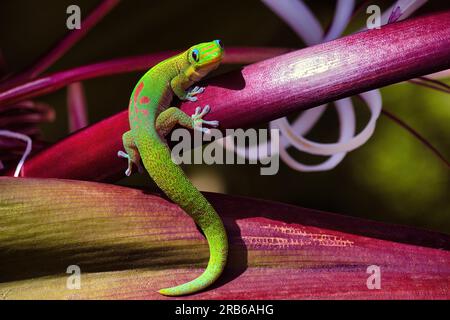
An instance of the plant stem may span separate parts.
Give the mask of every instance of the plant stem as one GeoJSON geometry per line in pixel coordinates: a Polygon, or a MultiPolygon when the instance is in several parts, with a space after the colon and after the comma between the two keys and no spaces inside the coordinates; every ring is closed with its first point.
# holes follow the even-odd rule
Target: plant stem
{"type": "MultiPolygon", "coordinates": [[[[93,64],[83,66],[59,72],[30,81],[24,82],[13,88],[0,92],[0,109],[9,104],[30,98],[53,92],[72,83],[88,79],[135,71],[146,70],[163,60],[180,52],[178,51],[166,51],[158,53],[131,57],[120,58],[93,64]]],[[[293,50],[286,48],[243,47],[233,47],[227,49],[225,58],[223,62],[233,64],[248,64],[277,56],[293,50]]]]}
{"type": "Polygon", "coordinates": [[[36,62],[31,68],[20,74],[0,84],[0,89],[5,90],[25,81],[33,79],[46,70],[76,44],[80,40],[107,14],[118,4],[120,0],[104,0],[91,12],[87,18],[83,20],[81,29],[76,29],[72,31],[47,53],[36,62]]]}
{"type": "Polygon", "coordinates": [[[401,119],[389,111],[383,109],[381,113],[396,123],[411,134],[417,139],[428,149],[439,159],[443,162],[446,167],[450,169],[450,162],[442,155],[438,149],[434,147],[431,143],[418,132],[401,119]]]}
{"type": "MultiPolygon", "coordinates": [[[[370,30],[290,53],[247,66],[240,70],[212,79],[207,88],[196,103],[181,103],[181,109],[191,115],[196,106],[208,104],[212,106],[212,110],[205,120],[219,120],[221,129],[247,127],[279,118],[292,112],[302,110],[380,87],[450,68],[450,11],[395,23],[385,26],[378,30],[370,30]]],[[[122,148],[121,134],[128,130],[127,109],[69,137],[37,155],[25,163],[24,176],[70,178],[89,180],[105,180],[121,176],[125,166],[124,162],[117,158],[117,151],[122,148]]]]}

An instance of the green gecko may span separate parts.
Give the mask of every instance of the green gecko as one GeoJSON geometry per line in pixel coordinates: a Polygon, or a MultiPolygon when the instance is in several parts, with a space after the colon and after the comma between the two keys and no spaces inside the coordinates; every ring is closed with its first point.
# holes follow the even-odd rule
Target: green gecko
{"type": "Polygon", "coordinates": [[[180,100],[197,101],[196,95],[202,93],[205,89],[197,86],[189,90],[193,84],[218,67],[223,57],[223,47],[220,39],[193,46],[186,51],[159,63],[144,74],[137,84],[132,93],[129,105],[129,121],[131,130],[123,134],[122,138],[125,152],[119,151],[118,156],[128,159],[128,167],[125,173],[128,177],[132,173],[133,164],[140,168],[141,158],[145,168],[161,190],[191,216],[204,233],[208,242],[210,251],[210,257],[206,270],[197,278],[187,283],[174,287],[158,290],[161,294],[169,296],[177,296],[195,293],[206,288],[218,279],[225,267],[228,251],[228,242],[226,232],[221,219],[212,206],[206,199],[193,185],[179,166],[172,162],[170,151],[165,141],[165,136],[178,124],[186,128],[200,130],[206,133],[210,130],[201,125],[218,126],[218,121],[206,121],[201,118],[210,111],[209,106],[197,107],[195,115],[189,116],[178,108],[170,106],[174,93],[180,100]]]}

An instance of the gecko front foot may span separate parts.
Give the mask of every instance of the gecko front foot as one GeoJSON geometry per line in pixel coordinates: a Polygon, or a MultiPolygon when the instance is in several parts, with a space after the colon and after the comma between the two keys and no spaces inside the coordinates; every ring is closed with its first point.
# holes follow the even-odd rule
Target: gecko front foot
{"type": "MultiPolygon", "coordinates": [[[[119,150],[117,154],[119,158],[124,158],[128,160],[128,167],[125,173],[126,176],[130,176],[132,172],[132,167],[133,163],[134,163],[129,155],[121,150],[119,150]]],[[[143,172],[143,169],[140,163],[135,163],[138,169],[138,172],[141,173],[143,172]]]]}
{"type": "Polygon", "coordinates": [[[205,89],[204,87],[196,86],[192,88],[187,92],[185,99],[186,100],[193,102],[197,101],[199,99],[195,96],[202,93],[206,90],[205,89]]]}
{"type": "Polygon", "coordinates": [[[202,125],[205,124],[213,127],[217,127],[219,125],[219,121],[216,120],[210,121],[203,120],[203,117],[210,111],[210,107],[211,106],[207,105],[203,108],[203,111],[201,107],[197,107],[194,114],[191,117],[193,121],[193,128],[196,130],[201,131],[206,134],[210,134],[210,129],[206,128],[203,128],[202,125]]]}

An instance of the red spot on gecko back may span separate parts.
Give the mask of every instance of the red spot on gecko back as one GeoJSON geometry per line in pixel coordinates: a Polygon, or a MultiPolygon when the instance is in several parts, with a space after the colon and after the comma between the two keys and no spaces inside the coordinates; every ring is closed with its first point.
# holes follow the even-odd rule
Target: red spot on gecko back
{"type": "Polygon", "coordinates": [[[140,82],[137,87],[134,93],[134,95],[133,100],[135,113],[138,113],[137,102],[137,100],[144,86],[144,83],[142,82],[140,82]]]}
{"type": "Polygon", "coordinates": [[[137,102],[137,98],[138,98],[141,92],[144,87],[144,83],[142,82],[140,82],[137,87],[134,94],[134,100],[135,104],[137,102]]]}
{"type": "Polygon", "coordinates": [[[140,104],[148,104],[150,101],[149,97],[145,96],[143,96],[140,100],[140,104]]]}

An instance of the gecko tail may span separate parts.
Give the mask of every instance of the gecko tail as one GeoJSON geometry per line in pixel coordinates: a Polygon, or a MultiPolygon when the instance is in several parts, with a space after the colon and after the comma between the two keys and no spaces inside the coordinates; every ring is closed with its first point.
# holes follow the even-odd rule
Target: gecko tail
{"type": "Polygon", "coordinates": [[[162,289],[158,291],[160,294],[168,296],[180,296],[195,293],[203,290],[216,281],[224,270],[227,259],[228,251],[228,241],[225,228],[219,215],[208,201],[203,195],[190,181],[186,176],[181,168],[172,161],[169,149],[159,139],[148,135],[141,135],[138,145],[143,163],[150,175],[158,186],[171,200],[179,205],[195,222],[203,232],[209,245],[210,256],[208,264],[204,272],[197,278],[189,282],[173,287],[162,289]],[[147,152],[141,152],[142,150],[149,151],[147,152]]]}
{"type": "Polygon", "coordinates": [[[161,294],[167,296],[181,296],[195,293],[204,290],[212,284],[218,279],[225,267],[227,258],[228,244],[225,231],[219,217],[220,226],[216,226],[209,230],[217,234],[212,234],[207,230],[203,230],[208,240],[210,248],[210,257],[207,268],[200,276],[189,282],[173,287],[162,289],[158,291],[161,294]],[[211,242],[211,238],[215,238],[215,240],[211,242]]]}

